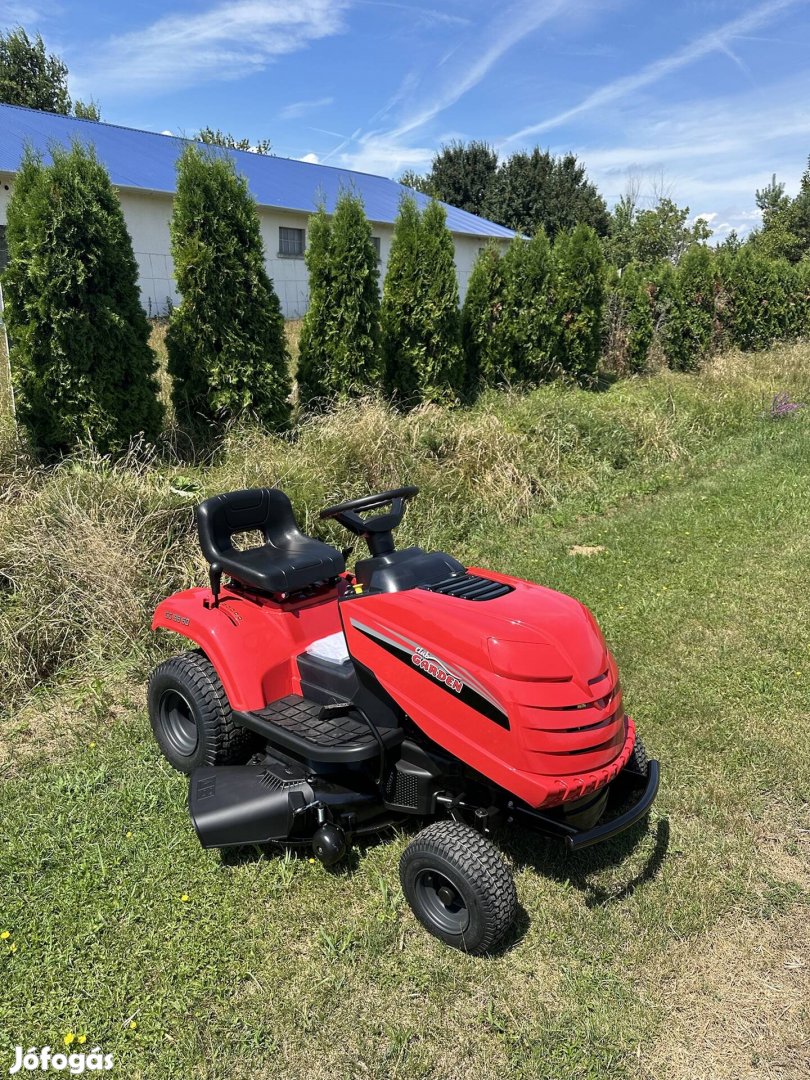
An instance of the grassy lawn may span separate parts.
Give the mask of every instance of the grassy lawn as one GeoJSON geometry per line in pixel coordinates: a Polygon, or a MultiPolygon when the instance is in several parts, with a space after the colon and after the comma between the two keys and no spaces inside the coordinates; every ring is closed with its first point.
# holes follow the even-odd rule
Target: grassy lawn
{"type": "MultiPolygon", "coordinates": [[[[575,594],[593,609],[618,658],[628,707],[664,772],[661,793],[647,826],[607,846],[570,857],[531,835],[505,834],[500,839],[516,873],[522,915],[507,948],[491,958],[470,958],[445,948],[421,930],[401,897],[396,867],[408,834],[354,851],[346,866],[331,874],[306,860],[266,854],[231,861],[200,849],[186,815],[186,783],[161,761],[148,729],[140,688],[114,670],[106,680],[74,680],[52,695],[35,695],[4,722],[12,748],[0,770],[0,931],[0,1067],[13,1063],[13,1046],[57,1045],[71,1031],[115,1055],[118,1075],[158,1080],[205,1078],[378,1078],[612,1080],[802,1080],[810,1070],[810,660],[810,414],[777,423],[763,418],[752,397],[722,437],[701,440],[694,453],[613,486],[609,500],[581,488],[528,521],[506,524],[492,502],[464,536],[465,556],[575,594]]],[[[810,348],[787,367],[781,353],[749,360],[744,378],[809,392],[810,348]]],[[[721,359],[707,388],[719,400],[733,391],[721,359]]]]}

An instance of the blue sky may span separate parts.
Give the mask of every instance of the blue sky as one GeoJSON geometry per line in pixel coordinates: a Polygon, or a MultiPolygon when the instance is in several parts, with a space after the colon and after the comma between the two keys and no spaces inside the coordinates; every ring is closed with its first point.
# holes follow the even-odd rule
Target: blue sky
{"type": "Polygon", "coordinates": [[[732,227],[743,233],[757,223],[753,192],[776,172],[795,191],[810,150],[810,0],[652,2],[648,0],[540,0],[499,3],[486,0],[243,0],[185,3],[30,1],[0,5],[6,26],[17,22],[41,33],[69,64],[73,95],[98,99],[106,121],[188,135],[207,124],[253,138],[268,137],[279,154],[398,177],[405,168],[426,169],[436,148],[450,139],[486,138],[504,155],[537,143],[555,153],[575,150],[610,203],[635,182],[644,201],[663,191],[708,218],[720,237],[732,227]]]}

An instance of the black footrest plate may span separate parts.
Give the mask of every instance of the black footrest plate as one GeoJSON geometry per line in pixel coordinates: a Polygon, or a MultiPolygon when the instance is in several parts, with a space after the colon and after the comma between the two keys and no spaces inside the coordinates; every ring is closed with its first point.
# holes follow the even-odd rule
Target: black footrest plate
{"type": "Polygon", "coordinates": [[[377,743],[363,718],[349,710],[334,715],[322,705],[297,695],[290,695],[273,703],[255,714],[283,728],[287,731],[320,746],[330,747],[351,743],[377,743]]]}
{"type": "MultiPolygon", "coordinates": [[[[308,760],[332,763],[369,760],[379,755],[379,744],[363,716],[349,706],[345,711],[326,706],[297,695],[289,695],[260,710],[233,714],[237,723],[261,735],[272,745],[288,750],[308,760]]],[[[379,733],[386,747],[398,746],[404,736],[402,728],[379,728],[379,733]]]]}

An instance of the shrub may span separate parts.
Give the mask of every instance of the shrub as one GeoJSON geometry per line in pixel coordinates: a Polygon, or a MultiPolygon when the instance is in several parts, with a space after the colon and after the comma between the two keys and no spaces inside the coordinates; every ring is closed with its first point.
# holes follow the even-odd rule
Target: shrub
{"type": "Polygon", "coordinates": [[[667,324],[665,351],[668,364],[673,370],[688,371],[697,370],[711,353],[714,336],[716,274],[711,252],[704,245],[694,245],[682,257],[674,277],[671,308],[667,324]]]}
{"type": "Polygon", "coordinates": [[[160,430],[162,411],[157,399],[156,362],[148,343],[149,326],[140,302],[137,266],[121,208],[107,173],[92,150],[75,145],[69,150],[53,146],[51,166],[26,151],[8,208],[9,265],[4,276],[5,317],[12,344],[10,356],[19,417],[28,430],[34,447],[50,456],[71,450],[78,441],[90,440],[101,453],[121,451],[139,431],[154,440],[160,430]]]}
{"type": "Polygon", "coordinates": [[[266,270],[258,214],[244,178],[238,175],[231,159],[225,154],[206,151],[189,144],[178,161],[177,189],[171,225],[171,237],[177,284],[183,300],[172,314],[166,339],[169,371],[173,378],[172,398],[179,424],[203,444],[228,420],[248,413],[270,427],[279,428],[288,422],[290,385],[284,323],[279,301],[266,270]]]}
{"type": "Polygon", "coordinates": [[[453,239],[446,225],[446,214],[440,204],[432,201],[421,216],[412,197],[404,196],[396,222],[384,288],[381,315],[386,388],[389,393],[403,404],[413,405],[423,401],[441,401],[458,393],[462,376],[458,295],[453,239]]]}
{"type": "Polygon", "coordinates": [[[800,336],[810,336],[810,256],[798,264],[797,270],[798,286],[800,301],[800,336]]]}
{"type": "Polygon", "coordinates": [[[619,275],[614,272],[609,278],[606,305],[605,334],[605,349],[608,366],[619,374],[637,374],[647,370],[654,333],[654,313],[652,296],[653,286],[645,278],[635,264],[629,263],[619,275]]]}
{"type": "Polygon", "coordinates": [[[300,403],[306,406],[324,402],[361,396],[379,381],[381,373],[380,334],[380,307],[377,256],[372,240],[371,226],[365,215],[361,198],[345,190],[338,198],[331,224],[318,239],[320,250],[314,261],[317,278],[311,293],[306,319],[306,333],[302,332],[302,380],[299,386],[300,403]],[[324,259],[324,266],[318,266],[319,259],[324,259]],[[321,339],[315,343],[315,332],[321,339]],[[317,354],[307,351],[314,347],[317,354]]]}
{"type": "Polygon", "coordinates": [[[501,257],[494,244],[488,244],[479,255],[470,276],[461,316],[462,338],[465,366],[465,383],[467,394],[475,395],[482,387],[498,385],[506,378],[502,336],[499,329],[503,316],[504,294],[504,280],[501,257]]]}
{"type": "Polygon", "coordinates": [[[651,366],[666,366],[667,339],[669,320],[674,304],[675,283],[676,273],[673,264],[667,260],[661,260],[650,269],[648,275],[653,318],[653,336],[649,356],[651,366]]]}
{"type": "Polygon", "coordinates": [[[784,304],[780,339],[793,339],[800,336],[805,332],[806,318],[805,298],[803,292],[802,274],[799,268],[801,264],[789,262],[780,258],[774,265],[776,280],[784,304]]]}
{"type": "Polygon", "coordinates": [[[555,355],[554,282],[551,249],[545,233],[541,228],[530,241],[515,237],[501,263],[504,282],[503,315],[499,325],[505,368],[511,378],[527,385],[536,385],[554,376],[558,372],[555,355]]]}
{"type": "Polygon", "coordinates": [[[808,331],[807,299],[807,274],[800,264],[794,266],[781,259],[769,259],[753,248],[745,245],[736,256],[721,261],[724,289],[729,294],[724,319],[728,339],[737,347],[748,350],[764,349],[777,340],[800,335],[808,331]]]}
{"type": "Polygon", "coordinates": [[[582,381],[594,378],[600,358],[605,295],[604,278],[604,256],[599,238],[590,226],[579,224],[572,232],[560,234],[555,242],[553,256],[555,284],[556,359],[562,371],[582,381]]]}

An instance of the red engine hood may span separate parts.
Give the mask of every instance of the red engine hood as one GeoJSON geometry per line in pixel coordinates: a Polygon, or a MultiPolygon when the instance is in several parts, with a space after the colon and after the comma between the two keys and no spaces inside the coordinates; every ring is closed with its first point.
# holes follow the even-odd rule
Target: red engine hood
{"type": "Polygon", "coordinates": [[[549,805],[602,786],[622,767],[631,750],[615,665],[593,616],[579,601],[550,589],[487,571],[473,569],[469,571],[512,586],[509,594],[479,602],[420,589],[361,597],[341,604],[344,626],[353,656],[372,669],[389,692],[428,735],[473,767],[534,805],[549,805]]]}

